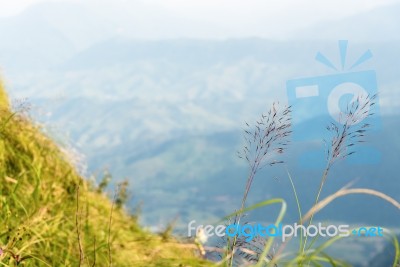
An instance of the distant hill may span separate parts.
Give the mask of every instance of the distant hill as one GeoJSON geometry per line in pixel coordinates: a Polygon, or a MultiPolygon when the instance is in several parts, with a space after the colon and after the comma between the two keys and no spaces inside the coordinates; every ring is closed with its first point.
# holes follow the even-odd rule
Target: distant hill
{"type": "Polygon", "coordinates": [[[24,71],[32,69],[45,69],[60,64],[69,58],[77,52],[90,46],[97,42],[114,36],[114,32],[111,25],[96,16],[81,5],[66,3],[51,3],[47,2],[34,5],[23,11],[22,13],[12,17],[0,19],[0,34],[2,38],[0,45],[0,64],[4,67],[20,71],[24,71]]]}
{"type": "MultiPolygon", "coordinates": [[[[392,266],[393,266],[394,263],[393,260],[394,257],[396,252],[393,244],[387,244],[381,253],[377,253],[377,255],[370,261],[369,266],[373,267],[392,266]]],[[[400,236],[397,236],[397,239],[400,240],[400,236]]],[[[400,262],[398,263],[399,265],[400,263],[400,262]]]]}

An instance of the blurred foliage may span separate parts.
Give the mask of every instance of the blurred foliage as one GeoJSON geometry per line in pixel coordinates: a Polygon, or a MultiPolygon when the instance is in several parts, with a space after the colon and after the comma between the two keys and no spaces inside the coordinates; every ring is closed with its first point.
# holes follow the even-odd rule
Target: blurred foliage
{"type": "Polygon", "coordinates": [[[104,191],[109,182],[109,175],[97,188],[81,177],[71,164],[69,160],[56,144],[42,133],[40,127],[34,124],[25,116],[11,110],[4,88],[0,83],[0,225],[0,265],[8,266],[111,266],[110,258],[113,266],[205,266],[209,264],[199,259],[193,250],[184,248],[177,240],[164,241],[161,236],[147,232],[138,225],[135,217],[126,213],[122,207],[127,199],[127,184],[123,182],[116,196],[114,205],[104,191]]]}

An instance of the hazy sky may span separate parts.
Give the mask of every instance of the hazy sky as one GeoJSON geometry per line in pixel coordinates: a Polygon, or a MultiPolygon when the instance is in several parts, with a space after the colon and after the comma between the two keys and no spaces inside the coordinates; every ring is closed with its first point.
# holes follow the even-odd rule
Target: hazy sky
{"type": "Polygon", "coordinates": [[[18,13],[30,5],[41,2],[76,2],[88,4],[94,8],[103,4],[114,4],[123,7],[133,7],[139,2],[146,3],[173,10],[178,13],[183,13],[198,18],[217,21],[225,21],[228,23],[233,20],[251,20],[259,16],[268,16],[272,19],[281,18],[283,20],[293,16],[307,20],[311,20],[329,17],[333,18],[339,16],[343,16],[352,14],[382,5],[386,5],[395,2],[400,2],[397,0],[329,0],[320,1],[312,0],[95,0],[97,1],[89,0],[0,0],[0,16],[10,16],[18,13]]]}
{"type": "MultiPolygon", "coordinates": [[[[253,36],[277,38],[285,38],[293,32],[324,20],[334,20],[360,13],[382,6],[394,3],[400,0],[326,0],[322,1],[310,0],[78,0],[0,0],[0,17],[11,16],[17,14],[29,6],[41,2],[73,2],[85,5],[90,10],[109,17],[107,19],[119,17],[119,13],[127,13],[132,17],[139,15],[133,11],[142,10],[144,5],[146,12],[141,12],[139,16],[146,17],[151,22],[146,22],[146,32],[142,37],[153,36],[163,36],[163,30],[151,32],[153,28],[160,28],[158,24],[165,24],[165,17],[169,23],[174,18],[179,18],[176,23],[178,27],[186,21],[191,25],[201,25],[196,28],[196,34],[200,37],[234,37],[253,36]],[[164,21],[156,21],[160,14],[164,17],[164,21]],[[153,21],[156,26],[152,27],[153,21]]],[[[177,33],[175,37],[186,37],[188,29],[183,34],[177,33]]]]}
{"type": "Polygon", "coordinates": [[[301,12],[300,16],[307,14],[318,17],[322,16],[333,16],[351,14],[361,10],[369,9],[380,5],[384,5],[400,1],[394,0],[326,0],[322,1],[310,0],[116,0],[43,0],[0,0],[0,16],[9,16],[18,13],[28,6],[40,2],[73,2],[88,3],[94,7],[103,3],[116,3],[130,6],[134,6],[136,2],[150,3],[156,6],[161,6],[173,9],[177,11],[189,12],[193,15],[210,18],[221,17],[221,11],[227,12],[226,15],[232,15],[247,16],[250,14],[263,14],[267,16],[279,17],[287,14],[286,12],[292,13],[296,10],[301,12]]]}

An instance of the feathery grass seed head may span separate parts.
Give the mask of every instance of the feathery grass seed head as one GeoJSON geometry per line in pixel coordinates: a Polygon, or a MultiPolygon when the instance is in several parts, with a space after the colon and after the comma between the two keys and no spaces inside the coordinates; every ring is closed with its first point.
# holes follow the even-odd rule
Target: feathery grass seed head
{"type": "Polygon", "coordinates": [[[273,103],[273,105],[267,113],[262,115],[256,122],[254,126],[250,126],[247,122],[244,130],[244,134],[245,144],[242,150],[238,152],[238,156],[246,160],[254,172],[268,165],[272,166],[279,163],[283,163],[283,161],[274,159],[284,152],[289,142],[288,138],[291,132],[290,128],[291,126],[291,107],[289,106],[284,107],[283,110],[279,110],[279,103],[273,103]]]}
{"type": "Polygon", "coordinates": [[[370,125],[367,123],[362,123],[363,120],[368,117],[374,115],[370,111],[372,107],[376,102],[377,94],[374,95],[358,96],[356,100],[348,104],[345,113],[341,113],[337,123],[331,123],[326,129],[331,132],[333,136],[328,147],[327,154],[328,165],[330,166],[338,160],[343,159],[355,153],[354,146],[358,143],[364,142],[363,138],[370,125]]]}

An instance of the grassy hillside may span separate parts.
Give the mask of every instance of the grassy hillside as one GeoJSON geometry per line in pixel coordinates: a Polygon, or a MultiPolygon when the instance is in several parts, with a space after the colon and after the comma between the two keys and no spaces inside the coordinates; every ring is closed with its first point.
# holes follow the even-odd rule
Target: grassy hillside
{"type": "Polygon", "coordinates": [[[160,236],[149,233],[139,227],[134,218],[126,213],[95,187],[79,176],[59,147],[42,133],[39,127],[17,112],[11,110],[4,88],[0,85],[0,230],[0,266],[169,266],[204,266],[208,264],[197,258],[192,250],[186,248],[175,240],[165,241],[160,236]],[[110,229],[110,215],[112,210],[110,229]]]}

